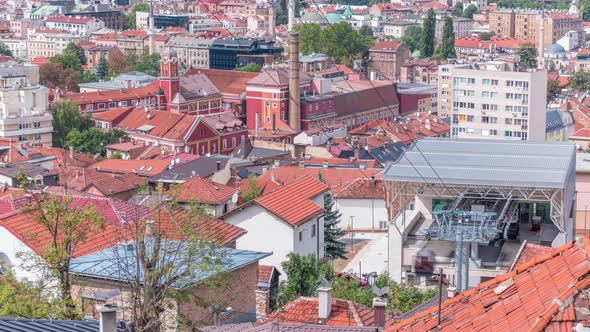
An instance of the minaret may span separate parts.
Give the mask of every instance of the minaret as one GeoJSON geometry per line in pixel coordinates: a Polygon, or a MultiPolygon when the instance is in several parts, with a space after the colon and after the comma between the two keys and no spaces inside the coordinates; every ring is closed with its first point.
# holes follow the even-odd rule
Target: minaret
{"type": "Polygon", "coordinates": [[[293,27],[295,22],[295,0],[288,0],[288,30],[289,32],[293,31],[293,27]]]}
{"type": "Polygon", "coordinates": [[[573,15],[577,17],[580,17],[580,11],[578,5],[578,0],[572,0],[571,5],[569,9],[569,14],[573,15]]]}
{"type": "Polygon", "coordinates": [[[541,19],[539,31],[540,37],[538,51],[538,57],[539,55],[538,64],[538,68],[541,69],[545,68],[544,49],[545,27],[545,14],[544,3],[542,4],[541,15],[541,19]]]}
{"type": "Polygon", "coordinates": [[[156,32],[154,26],[153,0],[150,0],[150,10],[148,20],[148,30],[149,44],[148,46],[149,50],[149,54],[153,54],[156,53],[155,36],[156,32]]]}
{"type": "Polygon", "coordinates": [[[268,18],[268,22],[269,34],[274,37],[275,33],[275,13],[274,9],[271,4],[271,6],[269,8],[268,18]]]}

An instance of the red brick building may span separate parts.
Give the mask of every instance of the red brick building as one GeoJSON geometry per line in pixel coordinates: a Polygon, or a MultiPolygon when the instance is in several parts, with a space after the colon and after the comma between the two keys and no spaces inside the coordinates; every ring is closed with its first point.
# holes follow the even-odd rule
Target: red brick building
{"type": "Polygon", "coordinates": [[[208,78],[204,74],[198,73],[183,77],[179,77],[179,64],[174,50],[167,50],[163,55],[160,65],[160,79],[144,87],[131,88],[116,90],[79,93],[62,95],[61,97],[70,99],[79,106],[80,111],[90,113],[106,111],[116,107],[141,106],[156,110],[163,110],[175,113],[198,115],[217,113],[222,111],[221,99],[222,95],[208,78]]]}
{"type": "Polygon", "coordinates": [[[410,58],[410,52],[408,47],[395,41],[383,41],[381,42],[377,42],[369,51],[369,72],[375,72],[380,77],[395,79],[400,73],[401,65],[410,58]]]}

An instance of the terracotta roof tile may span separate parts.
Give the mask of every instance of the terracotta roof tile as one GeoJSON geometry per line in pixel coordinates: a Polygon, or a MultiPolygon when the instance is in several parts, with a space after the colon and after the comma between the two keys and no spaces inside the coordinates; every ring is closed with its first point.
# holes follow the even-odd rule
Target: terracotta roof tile
{"type": "Polygon", "coordinates": [[[108,159],[96,163],[88,167],[90,168],[104,172],[125,173],[131,173],[135,172],[137,175],[144,176],[151,176],[159,174],[166,170],[170,164],[167,160],[132,160],[112,159],[108,159]]]}
{"type": "Polygon", "coordinates": [[[578,321],[588,325],[588,317],[574,309],[578,304],[588,300],[579,295],[590,288],[590,237],[585,237],[576,243],[570,242],[558,248],[552,249],[516,266],[512,271],[487,281],[444,302],[441,309],[442,326],[438,329],[437,307],[416,314],[388,328],[387,332],[402,331],[452,331],[463,330],[534,331],[569,331],[578,321]]]}
{"type": "Polygon", "coordinates": [[[191,68],[184,74],[187,76],[199,73],[203,73],[224,96],[239,97],[246,89],[246,83],[258,75],[258,73],[243,72],[232,70],[204,69],[199,69],[191,68]]]}
{"type": "Polygon", "coordinates": [[[397,50],[400,45],[401,44],[396,41],[381,41],[383,42],[378,42],[374,44],[375,45],[370,48],[370,51],[379,52],[393,52],[397,51],[397,50]]]}
{"type": "Polygon", "coordinates": [[[149,126],[151,128],[145,131],[145,134],[150,136],[178,140],[182,140],[189,130],[193,123],[197,120],[196,116],[182,114],[163,111],[150,110],[149,113],[142,109],[136,108],[127,115],[117,126],[119,129],[130,132],[136,132],[145,126],[149,126]]]}
{"type": "Polygon", "coordinates": [[[271,279],[273,272],[276,268],[274,266],[266,265],[259,265],[258,270],[258,283],[271,283],[271,279]]]}
{"type": "Polygon", "coordinates": [[[178,201],[183,202],[190,202],[210,204],[221,204],[230,200],[237,190],[231,187],[214,182],[208,178],[198,177],[193,177],[167,192],[171,195],[178,201]]]}
{"type": "MultiPolygon", "coordinates": [[[[288,323],[300,323],[317,324],[320,320],[318,316],[318,298],[301,297],[284,305],[281,310],[272,313],[258,321],[260,323],[277,322],[288,323]]],[[[333,299],[332,302],[330,317],[321,325],[336,326],[374,326],[374,314],[373,310],[347,300],[337,299],[333,299]]]]}
{"type": "Polygon", "coordinates": [[[306,221],[313,216],[322,212],[323,208],[316,204],[311,199],[319,195],[328,190],[326,185],[311,176],[305,176],[287,185],[283,186],[268,194],[261,196],[254,201],[288,223],[294,226],[306,221]]]}

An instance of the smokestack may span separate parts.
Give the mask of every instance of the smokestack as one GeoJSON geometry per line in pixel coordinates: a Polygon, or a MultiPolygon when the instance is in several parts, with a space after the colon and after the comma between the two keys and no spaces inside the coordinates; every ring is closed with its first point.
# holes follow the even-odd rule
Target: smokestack
{"type": "Polygon", "coordinates": [[[156,53],[155,40],[155,33],[156,35],[154,24],[154,15],[153,10],[154,6],[153,4],[153,0],[151,0],[150,3],[150,9],[148,19],[148,27],[149,45],[148,43],[149,54],[153,54],[156,53]]]}
{"type": "Polygon", "coordinates": [[[291,32],[293,31],[293,27],[295,22],[295,0],[288,0],[288,31],[291,32]]]}
{"type": "Polygon", "coordinates": [[[276,128],[276,113],[273,113],[272,116],[272,134],[275,134],[276,128]]]}
{"type": "Polygon", "coordinates": [[[289,72],[289,95],[290,99],[289,110],[289,125],[296,131],[300,131],[300,90],[299,67],[299,33],[295,32],[289,32],[289,72]]]}
{"type": "Polygon", "coordinates": [[[97,310],[100,314],[99,325],[99,332],[117,332],[116,323],[116,316],[117,306],[114,304],[106,304],[101,306],[97,306],[97,310]]]}
{"type": "Polygon", "coordinates": [[[269,11],[269,24],[268,22],[269,34],[272,36],[276,35],[275,34],[275,14],[274,9],[271,4],[269,11]]]}

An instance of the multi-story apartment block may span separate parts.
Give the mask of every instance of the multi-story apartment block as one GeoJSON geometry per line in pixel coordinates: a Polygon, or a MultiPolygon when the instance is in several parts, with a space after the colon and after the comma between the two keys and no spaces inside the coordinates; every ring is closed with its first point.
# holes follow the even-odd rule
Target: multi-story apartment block
{"type": "Polygon", "coordinates": [[[397,21],[389,23],[389,21],[383,25],[383,34],[388,36],[392,36],[396,38],[401,38],[406,32],[410,27],[420,27],[420,23],[416,22],[406,21],[397,21]]]}
{"type": "Polygon", "coordinates": [[[194,68],[202,68],[209,69],[209,48],[213,41],[212,39],[206,39],[187,36],[172,36],[169,40],[166,46],[176,51],[178,61],[182,67],[187,68],[193,67],[194,68]]]}
{"type": "Polygon", "coordinates": [[[28,56],[31,60],[37,57],[52,57],[56,55],[60,55],[69,43],[75,42],[76,43],[79,41],[79,37],[64,31],[52,29],[39,29],[41,30],[30,31],[28,35],[28,56]]]}
{"type": "MultiPolygon", "coordinates": [[[[456,38],[461,38],[470,35],[473,27],[473,20],[471,19],[459,17],[452,17],[453,25],[453,31],[456,38]]],[[[437,40],[440,40],[442,37],[442,33],[444,25],[444,19],[438,19],[436,23],[435,30],[435,35],[437,40]]]]}
{"type": "MultiPolygon", "coordinates": [[[[489,22],[490,32],[494,32],[496,35],[516,38],[521,39],[536,45],[539,43],[540,37],[541,11],[537,10],[527,10],[499,9],[490,13],[489,18],[489,22]]],[[[545,46],[551,45],[571,31],[582,31],[582,19],[577,15],[562,11],[547,11],[545,14],[544,25],[545,31],[544,42],[545,46]]]]}
{"type": "Polygon", "coordinates": [[[11,52],[14,59],[28,60],[27,41],[26,39],[14,38],[0,38],[0,42],[4,43],[11,52]]]}
{"type": "Polygon", "coordinates": [[[407,46],[396,41],[383,41],[375,44],[369,51],[369,71],[377,73],[379,76],[394,79],[400,74],[400,69],[402,64],[409,59],[410,54],[409,49],[407,46]]]}
{"type": "Polygon", "coordinates": [[[477,65],[473,64],[451,64],[439,66],[438,98],[439,116],[451,118],[451,137],[465,138],[508,139],[541,141],[545,139],[547,70],[518,71],[516,64],[499,61],[491,61],[484,64],[477,65]]]}
{"type": "Polygon", "coordinates": [[[192,34],[201,34],[211,30],[215,28],[222,28],[223,24],[214,18],[202,17],[200,18],[195,18],[190,20],[189,25],[189,32],[192,34]]]}
{"type": "Polygon", "coordinates": [[[86,37],[90,35],[94,32],[106,27],[105,26],[105,23],[97,18],[86,17],[72,16],[57,16],[53,17],[50,17],[45,20],[46,27],[50,29],[54,29],[63,30],[75,35],[83,37],[86,37]]]}
{"type": "Polygon", "coordinates": [[[51,146],[53,129],[52,124],[52,116],[47,109],[47,88],[39,85],[38,78],[38,67],[34,66],[15,66],[12,65],[0,67],[0,137],[5,138],[11,138],[20,142],[35,145],[51,146]]]}
{"type": "Polygon", "coordinates": [[[411,60],[402,63],[400,71],[400,83],[419,83],[432,85],[436,85],[438,81],[438,66],[441,64],[446,63],[446,61],[433,60],[425,59],[417,59],[411,60]]]}

